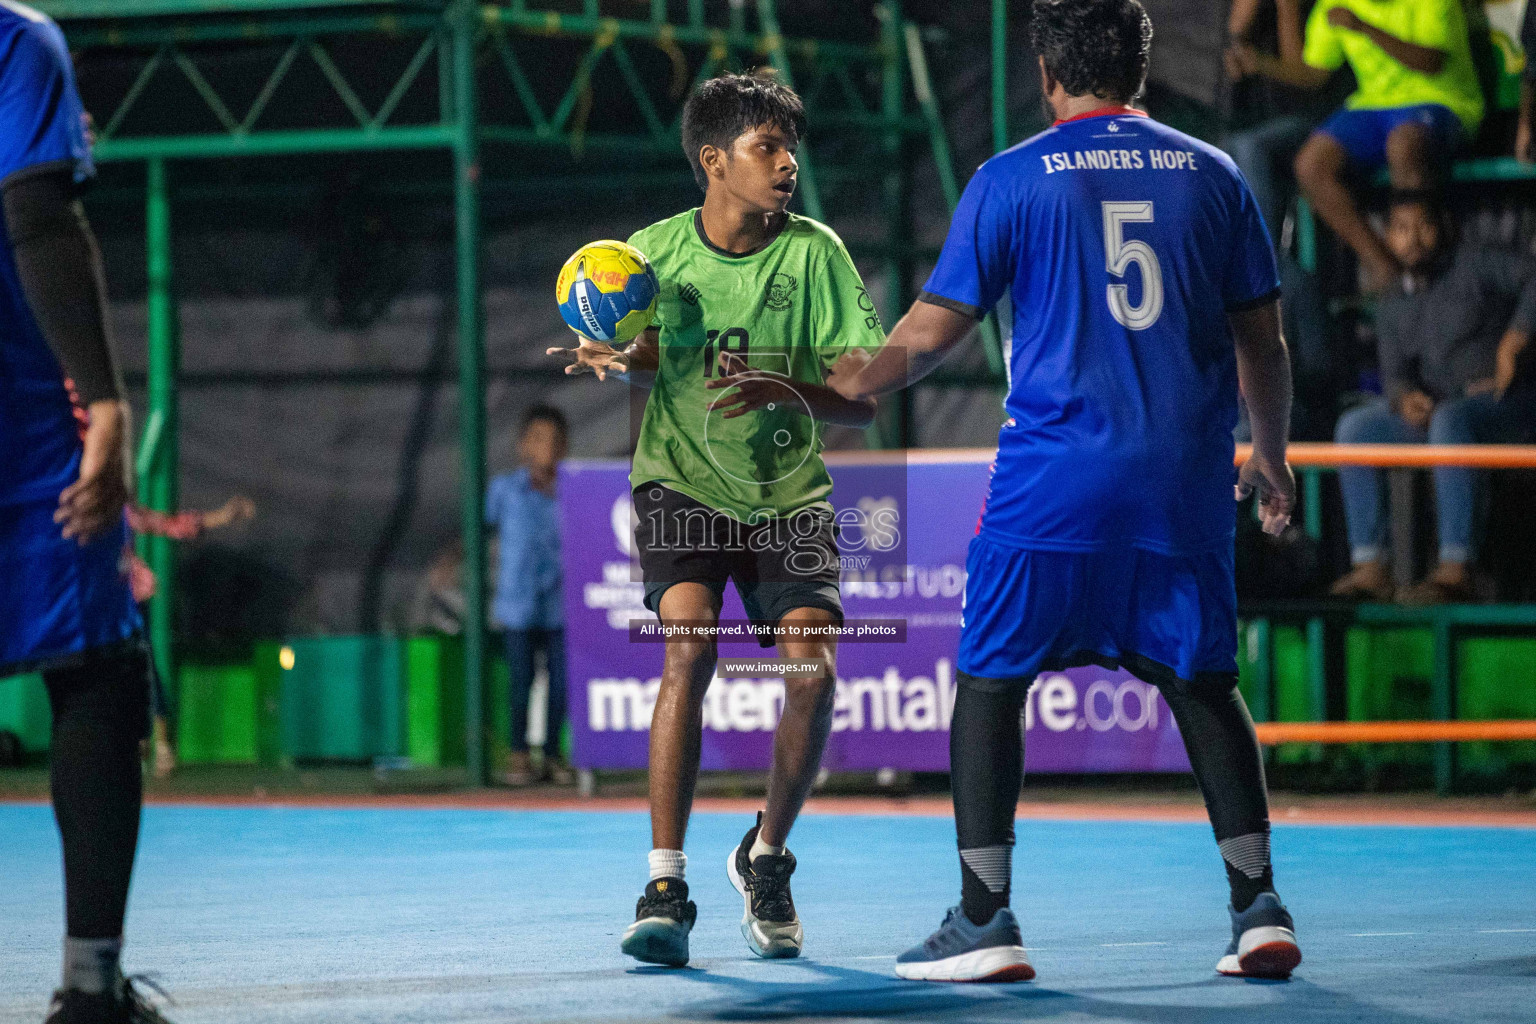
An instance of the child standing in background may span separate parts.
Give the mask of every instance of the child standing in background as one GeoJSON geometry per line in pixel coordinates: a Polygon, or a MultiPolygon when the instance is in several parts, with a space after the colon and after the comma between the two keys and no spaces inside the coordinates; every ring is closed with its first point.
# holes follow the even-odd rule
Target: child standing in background
{"type": "Polygon", "coordinates": [[[493,607],[494,624],[503,629],[510,674],[511,754],[504,780],[510,786],[525,786],[543,779],[569,785],[574,777],[560,756],[560,737],[565,715],[566,692],[559,521],[555,489],[558,467],[567,450],[568,425],[562,411],[547,405],[534,405],[525,412],[516,444],[520,468],[492,479],[486,496],[486,517],[499,531],[500,561],[493,607]],[[535,651],[544,651],[548,677],[544,757],[538,773],[533,768],[527,737],[529,699],[534,673],[535,651]]]}

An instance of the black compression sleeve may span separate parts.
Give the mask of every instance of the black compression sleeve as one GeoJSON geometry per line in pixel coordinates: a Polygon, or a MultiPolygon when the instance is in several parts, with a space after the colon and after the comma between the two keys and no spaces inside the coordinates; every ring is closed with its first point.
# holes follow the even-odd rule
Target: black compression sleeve
{"type": "Polygon", "coordinates": [[[112,349],[107,315],[105,276],[100,251],[77,197],[70,170],[32,174],[8,184],[3,191],[4,216],[24,293],[49,344],[84,403],[122,398],[125,392],[112,349]]]}
{"type": "Polygon", "coordinates": [[[1030,681],[1020,680],[1000,688],[978,685],[977,680],[963,672],[959,674],[950,737],[951,782],[958,841],[961,854],[962,908],[971,923],[984,924],[1009,903],[1011,892],[1011,858],[1015,841],[1014,820],[1023,777],[1023,739],[1019,717],[1030,681]],[[967,858],[974,852],[986,857],[988,851],[1003,863],[991,871],[967,858]]]}
{"type": "Polygon", "coordinates": [[[139,742],[148,733],[149,664],[142,648],[126,646],[88,653],[78,665],[44,672],[52,709],[51,791],[63,850],[67,936],[86,939],[109,939],[121,936],[139,830],[142,794],[139,742]]]}

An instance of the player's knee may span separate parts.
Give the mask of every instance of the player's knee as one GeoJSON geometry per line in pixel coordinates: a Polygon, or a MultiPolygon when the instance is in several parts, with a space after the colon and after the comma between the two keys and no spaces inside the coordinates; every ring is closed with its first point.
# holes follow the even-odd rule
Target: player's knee
{"type": "Polygon", "coordinates": [[[1314,135],[1299,151],[1294,161],[1294,172],[1303,189],[1308,191],[1336,177],[1341,169],[1339,160],[1333,150],[1333,144],[1324,137],[1314,135]]]}
{"type": "Polygon", "coordinates": [[[1177,717],[1182,708],[1195,703],[1212,708],[1230,707],[1236,701],[1242,701],[1236,675],[1210,674],[1198,676],[1194,681],[1170,678],[1157,681],[1155,685],[1177,717]]]}
{"type": "Polygon", "coordinates": [[[785,672],[785,698],[787,703],[815,708],[830,707],[835,698],[836,683],[834,665],[835,652],[832,645],[823,641],[796,642],[786,641],[781,643],[780,653],[783,660],[802,663],[806,671],[785,672]]]}
{"type": "Polygon", "coordinates": [[[1429,443],[1440,445],[1476,443],[1476,433],[1473,426],[1472,403],[1463,400],[1442,403],[1436,406],[1431,416],[1427,433],[1429,443]]]}
{"type": "Polygon", "coordinates": [[[1422,178],[1426,170],[1431,143],[1431,137],[1427,128],[1421,124],[1410,123],[1401,125],[1388,134],[1385,145],[1385,153],[1390,173],[1395,183],[1401,184],[1406,180],[1422,178]]]}
{"type": "Polygon", "coordinates": [[[718,652],[714,642],[707,640],[671,640],[667,643],[664,661],[664,686],[668,680],[687,684],[697,688],[702,684],[706,685],[713,674],[718,652]]]}
{"type": "Polygon", "coordinates": [[[800,707],[819,708],[830,707],[835,700],[836,688],[836,680],[830,671],[824,670],[820,675],[785,676],[785,703],[800,707]]]}
{"type": "Polygon", "coordinates": [[[1341,443],[1381,443],[1388,439],[1384,421],[1394,415],[1388,410],[1375,404],[1367,404],[1353,408],[1342,414],[1335,428],[1335,441],[1341,443]]]}

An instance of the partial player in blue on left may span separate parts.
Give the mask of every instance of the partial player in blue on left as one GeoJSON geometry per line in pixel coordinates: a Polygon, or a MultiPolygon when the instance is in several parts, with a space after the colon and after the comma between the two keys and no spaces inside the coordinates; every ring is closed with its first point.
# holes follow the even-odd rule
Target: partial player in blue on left
{"type": "Polygon", "coordinates": [[[124,509],[132,493],[129,406],[112,347],[101,254],[79,201],[79,186],[92,176],[88,132],[64,37],[48,17],[11,0],[0,0],[0,191],[0,535],[0,677],[24,669],[41,670],[51,704],[51,788],[64,861],[64,958],[61,982],[47,1011],[46,1024],[167,1024],[120,967],[126,906],[137,843],[142,801],[140,741],[148,733],[150,668],[127,570],[130,535],[124,509]]]}

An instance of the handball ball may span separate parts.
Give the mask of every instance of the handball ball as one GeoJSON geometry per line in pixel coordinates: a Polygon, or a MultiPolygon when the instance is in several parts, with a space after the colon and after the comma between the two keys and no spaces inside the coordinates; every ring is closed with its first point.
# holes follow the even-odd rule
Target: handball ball
{"type": "Polygon", "coordinates": [[[557,279],[556,298],[562,318],[571,329],[586,338],[618,346],[627,343],[650,325],[655,312],[659,287],[655,273],[646,257],[637,249],[621,241],[605,240],[584,245],[566,262],[557,279]]]}

